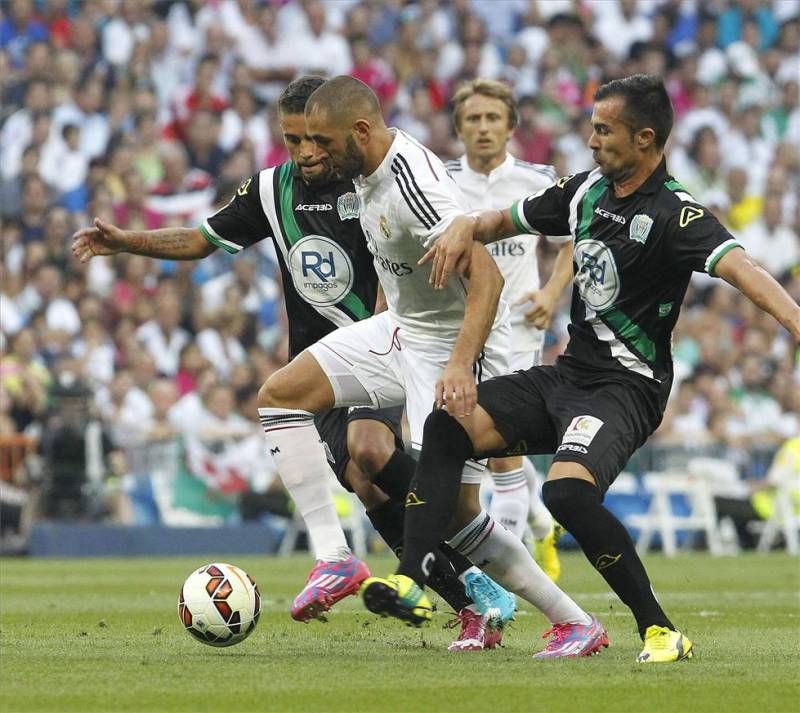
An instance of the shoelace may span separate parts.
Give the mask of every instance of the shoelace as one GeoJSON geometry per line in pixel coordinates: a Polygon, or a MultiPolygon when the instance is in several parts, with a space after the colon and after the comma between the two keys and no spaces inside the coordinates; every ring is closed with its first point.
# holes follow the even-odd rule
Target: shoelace
{"type": "Polygon", "coordinates": [[[446,621],[442,626],[443,628],[450,629],[454,628],[461,625],[463,619],[467,617],[467,614],[462,614],[459,612],[451,611],[447,613],[452,617],[446,621]]]}
{"type": "Polygon", "coordinates": [[[548,648],[561,644],[567,636],[567,626],[562,624],[556,624],[550,629],[544,632],[542,638],[544,639],[552,635],[553,639],[548,644],[548,648]]]}
{"type": "Polygon", "coordinates": [[[467,613],[461,614],[453,612],[454,617],[447,621],[443,626],[443,628],[451,629],[461,625],[462,629],[457,640],[476,637],[470,635],[472,626],[478,627],[481,620],[480,615],[467,613]]]}

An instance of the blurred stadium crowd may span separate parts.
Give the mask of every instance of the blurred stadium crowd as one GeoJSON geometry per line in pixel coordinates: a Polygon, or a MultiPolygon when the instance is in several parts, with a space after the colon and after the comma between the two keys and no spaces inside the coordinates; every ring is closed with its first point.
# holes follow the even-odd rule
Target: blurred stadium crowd
{"type": "MultiPolygon", "coordinates": [[[[275,257],[268,244],[234,258],[219,252],[199,263],[171,263],[127,255],[93,259],[83,267],[69,257],[71,234],[97,216],[131,230],[195,224],[226,202],[241,178],[286,159],[274,100],[288,81],[300,74],[352,74],[374,87],[388,119],[448,159],[461,155],[450,115],[450,98],[460,81],[480,76],[508,81],[520,101],[520,124],[510,151],[523,160],[554,164],[561,175],[591,168],[589,116],[594,89],[611,78],[639,72],[663,75],[676,109],[676,127],[667,153],[670,171],[716,214],[766,268],[800,300],[800,1],[796,0],[420,0],[206,0],[16,0],[0,5],[0,376],[0,433],[8,453],[37,440],[46,515],[108,516],[122,522],[183,521],[181,513],[214,518],[278,508],[279,489],[262,451],[254,401],[259,385],[287,359],[286,319],[275,257]],[[178,502],[172,473],[158,479],[181,447],[186,481],[178,502]],[[87,500],[86,473],[97,497],[87,500]]],[[[667,415],[652,444],[666,453],[687,449],[731,458],[746,476],[760,475],[780,442],[800,432],[800,367],[788,334],[723,283],[697,274],[675,332],[676,385],[667,415]]],[[[564,347],[567,299],[548,337],[549,360],[564,347]]],[[[17,461],[7,457],[2,466],[7,481],[17,461]]]]}

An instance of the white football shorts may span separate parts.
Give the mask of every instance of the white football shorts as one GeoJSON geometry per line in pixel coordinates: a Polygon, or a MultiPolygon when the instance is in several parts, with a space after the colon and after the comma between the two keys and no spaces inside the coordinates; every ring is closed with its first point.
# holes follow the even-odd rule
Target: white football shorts
{"type": "Polygon", "coordinates": [[[512,351],[509,356],[510,368],[511,372],[528,370],[534,366],[542,365],[542,348],[536,348],[534,349],[519,351],[512,351]]]}
{"type": "MultiPolygon", "coordinates": [[[[349,326],[335,330],[307,349],[320,365],[328,377],[334,393],[336,407],[369,406],[377,409],[405,404],[413,448],[421,449],[424,423],[434,406],[436,382],[447,363],[451,353],[437,344],[432,344],[423,351],[404,342],[402,330],[394,324],[388,312],[384,312],[349,326]]],[[[478,381],[509,372],[507,350],[498,350],[487,347],[473,370],[478,381]]],[[[466,462],[461,483],[480,483],[485,463],[471,460],[466,462]]],[[[499,342],[508,345],[508,331],[499,342]]],[[[509,330],[506,324],[500,329],[509,330]]]]}

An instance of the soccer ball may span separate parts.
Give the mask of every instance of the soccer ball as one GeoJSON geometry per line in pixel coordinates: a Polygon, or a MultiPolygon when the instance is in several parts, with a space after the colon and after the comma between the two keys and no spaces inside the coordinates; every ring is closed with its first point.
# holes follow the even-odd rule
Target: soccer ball
{"type": "Polygon", "coordinates": [[[254,580],[242,570],[234,565],[223,563],[212,563],[199,568],[188,577],[181,590],[178,603],[178,615],[187,632],[200,641],[211,646],[222,647],[232,646],[244,640],[254,629],[259,619],[261,602],[260,593],[254,580]]]}

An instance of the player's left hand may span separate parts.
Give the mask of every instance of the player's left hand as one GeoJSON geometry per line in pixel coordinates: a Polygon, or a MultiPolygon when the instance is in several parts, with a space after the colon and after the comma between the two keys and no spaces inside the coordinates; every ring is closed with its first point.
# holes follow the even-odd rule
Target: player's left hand
{"type": "Polygon", "coordinates": [[[465,215],[454,218],[450,224],[436,240],[434,244],[417,263],[422,265],[429,261],[433,260],[429,283],[437,290],[443,290],[454,270],[462,277],[469,272],[472,252],[473,233],[476,221],[475,217],[465,215]]]}
{"type": "Polygon", "coordinates": [[[435,394],[437,408],[445,408],[450,415],[456,417],[464,417],[470,415],[474,410],[477,404],[477,389],[471,367],[465,364],[449,362],[436,383],[435,394]]]}
{"type": "Polygon", "coordinates": [[[532,302],[533,306],[525,314],[526,321],[532,326],[541,330],[545,330],[550,327],[555,311],[557,300],[557,296],[550,294],[550,292],[544,289],[527,292],[516,304],[521,304],[532,302]]]}

